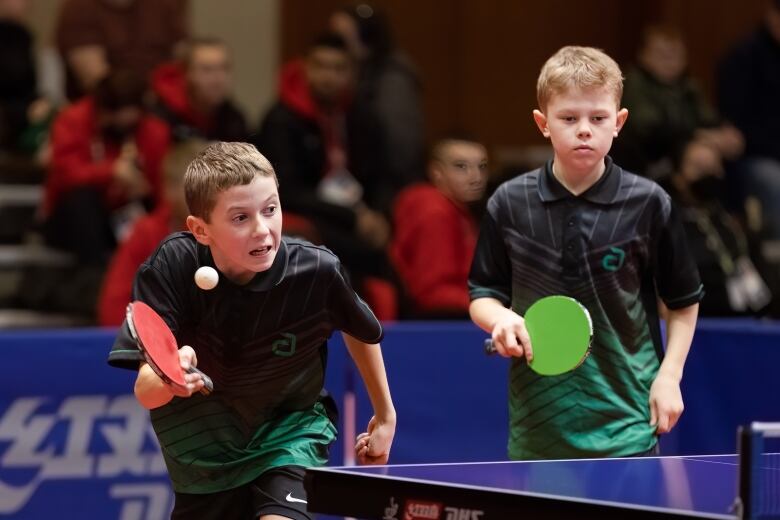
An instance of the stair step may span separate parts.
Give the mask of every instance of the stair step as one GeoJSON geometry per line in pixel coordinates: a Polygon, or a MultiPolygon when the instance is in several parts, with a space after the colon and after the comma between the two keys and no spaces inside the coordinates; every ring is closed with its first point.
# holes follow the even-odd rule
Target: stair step
{"type": "Polygon", "coordinates": [[[52,267],[66,267],[75,264],[75,258],[70,254],[57,250],[38,245],[0,245],[0,268],[17,268],[34,265],[52,267]]]}
{"type": "Polygon", "coordinates": [[[7,206],[30,206],[37,207],[43,196],[43,187],[38,185],[22,185],[0,184],[0,208],[7,206]]]}
{"type": "Polygon", "coordinates": [[[0,309],[0,329],[52,328],[87,326],[91,324],[86,318],[65,314],[40,312],[21,309],[0,309]]]}

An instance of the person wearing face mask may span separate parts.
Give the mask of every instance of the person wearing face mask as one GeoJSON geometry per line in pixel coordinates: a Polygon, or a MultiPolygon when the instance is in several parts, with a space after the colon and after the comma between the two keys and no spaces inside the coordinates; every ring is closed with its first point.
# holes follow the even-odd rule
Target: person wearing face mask
{"type": "MultiPolygon", "coordinates": [[[[760,227],[764,238],[776,242],[780,239],[780,95],[780,0],[763,0],[764,16],[757,27],[733,46],[723,57],[717,69],[717,88],[718,106],[725,118],[731,121],[745,136],[745,152],[734,171],[735,186],[741,197],[755,208],[760,207],[760,211],[754,212],[751,224],[760,227]]],[[[780,267],[776,266],[776,272],[780,277],[780,267]]]]}
{"type": "Polygon", "coordinates": [[[773,296],[762,275],[766,268],[753,238],[739,220],[729,213],[724,207],[726,192],[723,167],[717,150],[701,141],[695,141],[687,146],[679,160],[679,164],[666,187],[679,207],[681,218],[691,253],[697,264],[701,279],[707,290],[700,304],[700,316],[728,316],[761,314],[768,310],[773,296]]]}
{"type": "Polygon", "coordinates": [[[144,82],[132,72],[120,70],[113,72],[97,85],[95,92],[63,110],[54,121],[51,134],[52,160],[45,184],[45,194],[41,211],[44,222],[43,231],[47,245],[74,254],[80,264],[101,265],[108,259],[129,219],[153,208],[162,196],[160,165],[170,140],[168,127],[160,120],[146,113],[143,107],[144,82]]]}
{"type": "Polygon", "coordinates": [[[654,25],[644,30],[636,65],[627,71],[623,102],[631,115],[630,120],[613,146],[611,153],[616,162],[637,173],[658,181],[672,174],[678,158],[684,154],[686,147],[695,142],[706,143],[724,162],[736,159],[742,152],[744,146],[742,135],[734,126],[723,123],[714,108],[708,103],[694,78],[688,73],[687,50],[681,33],[672,26],[654,25]]]}

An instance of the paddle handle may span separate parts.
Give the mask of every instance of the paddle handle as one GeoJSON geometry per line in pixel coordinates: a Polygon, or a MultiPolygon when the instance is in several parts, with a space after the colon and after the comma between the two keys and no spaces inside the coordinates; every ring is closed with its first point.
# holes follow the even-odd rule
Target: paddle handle
{"type": "MultiPolygon", "coordinates": [[[[484,353],[488,356],[492,356],[498,353],[498,351],[493,342],[491,338],[487,338],[484,342],[484,353]]],[[[517,358],[524,362],[526,357],[521,357],[517,358]]]]}
{"type": "Polygon", "coordinates": [[[484,340],[484,353],[489,356],[493,355],[497,353],[497,349],[493,343],[492,339],[488,338],[484,340]]]}
{"type": "Polygon", "coordinates": [[[200,389],[200,393],[204,395],[210,395],[213,391],[213,382],[211,378],[197,368],[190,366],[186,371],[187,373],[194,374],[200,374],[201,377],[205,385],[200,389]]]}

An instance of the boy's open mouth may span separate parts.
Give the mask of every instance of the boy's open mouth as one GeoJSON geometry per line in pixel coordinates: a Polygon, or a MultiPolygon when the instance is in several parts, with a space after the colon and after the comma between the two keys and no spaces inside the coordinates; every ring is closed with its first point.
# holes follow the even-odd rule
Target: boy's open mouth
{"type": "Polygon", "coordinates": [[[266,246],[256,249],[254,249],[249,253],[253,256],[262,256],[267,254],[271,252],[272,246],[266,246]]]}

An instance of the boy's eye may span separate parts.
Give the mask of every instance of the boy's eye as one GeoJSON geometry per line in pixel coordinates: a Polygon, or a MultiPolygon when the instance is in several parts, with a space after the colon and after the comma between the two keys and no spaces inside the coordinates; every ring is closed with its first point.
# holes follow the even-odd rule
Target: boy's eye
{"type": "Polygon", "coordinates": [[[482,171],[486,171],[488,167],[488,164],[486,163],[482,163],[479,165],[479,169],[482,171]]]}
{"type": "Polygon", "coordinates": [[[455,163],[454,164],[455,168],[462,169],[467,169],[467,164],[463,162],[457,162],[455,163]]]}
{"type": "Polygon", "coordinates": [[[574,116],[564,116],[560,119],[562,119],[567,122],[574,122],[576,121],[576,117],[574,116]]]}
{"type": "Polygon", "coordinates": [[[596,116],[592,117],[592,120],[596,122],[601,122],[605,120],[606,118],[606,116],[596,116]]]}
{"type": "Polygon", "coordinates": [[[270,216],[275,214],[277,209],[277,207],[275,206],[269,206],[263,210],[263,212],[266,216],[270,216]]]}
{"type": "Polygon", "coordinates": [[[247,220],[247,215],[243,214],[240,214],[233,217],[233,222],[239,223],[244,221],[247,220]]]}

